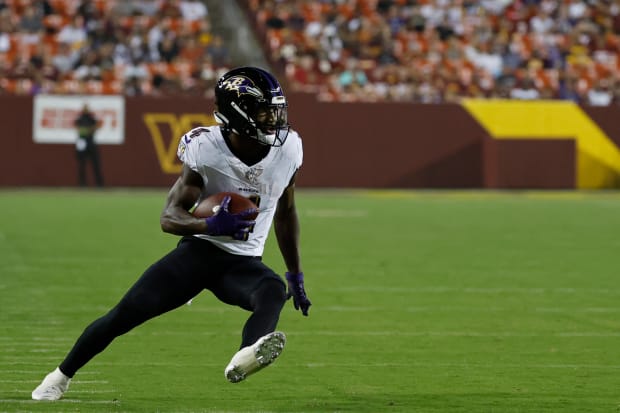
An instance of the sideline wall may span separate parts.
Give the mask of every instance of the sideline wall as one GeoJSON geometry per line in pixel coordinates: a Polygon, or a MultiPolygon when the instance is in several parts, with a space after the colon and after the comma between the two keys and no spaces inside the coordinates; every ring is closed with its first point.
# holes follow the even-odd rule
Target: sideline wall
{"type": "MultiPolygon", "coordinates": [[[[353,103],[319,103],[311,95],[293,94],[289,96],[291,122],[304,140],[305,162],[298,181],[299,187],[402,188],[570,188],[576,187],[575,144],[571,136],[560,139],[494,139],[481,124],[461,105],[424,105],[395,103],[375,104],[353,103]]],[[[180,166],[176,158],[176,146],[180,135],[195,126],[212,123],[213,102],[198,98],[126,98],[125,141],[123,145],[104,145],[100,147],[106,186],[170,186],[176,179],[180,166]]],[[[32,97],[0,96],[0,120],[2,127],[0,158],[0,186],[73,186],[77,183],[74,147],[70,144],[34,144],[32,137],[32,97]]],[[[585,110],[618,145],[620,134],[614,124],[620,108],[603,108],[606,110],[585,110]]]]}

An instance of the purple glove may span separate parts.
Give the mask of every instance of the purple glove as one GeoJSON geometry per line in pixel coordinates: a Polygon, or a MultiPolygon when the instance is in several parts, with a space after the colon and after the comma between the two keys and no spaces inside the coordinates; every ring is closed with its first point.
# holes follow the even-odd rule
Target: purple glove
{"type": "Polygon", "coordinates": [[[303,272],[298,273],[294,273],[286,272],[285,276],[288,283],[288,294],[287,299],[292,297],[294,306],[296,310],[301,309],[303,315],[308,317],[308,311],[311,304],[310,300],[307,298],[306,293],[304,287],[304,279],[303,272]]]}
{"type": "Polygon", "coordinates": [[[236,214],[229,212],[229,204],[231,200],[231,196],[226,196],[222,201],[218,210],[215,214],[210,217],[206,218],[207,228],[206,234],[214,236],[228,235],[237,240],[248,240],[249,232],[255,224],[255,220],[249,220],[243,219],[257,212],[256,209],[248,209],[236,214]]]}

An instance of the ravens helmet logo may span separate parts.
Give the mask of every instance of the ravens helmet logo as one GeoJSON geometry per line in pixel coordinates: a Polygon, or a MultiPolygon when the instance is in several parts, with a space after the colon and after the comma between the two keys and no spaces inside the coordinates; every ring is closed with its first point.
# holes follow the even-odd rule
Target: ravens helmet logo
{"type": "Polygon", "coordinates": [[[249,94],[258,97],[263,97],[263,93],[254,84],[250,79],[244,76],[232,76],[222,82],[221,87],[228,91],[237,91],[237,96],[241,96],[243,94],[249,94]]]}

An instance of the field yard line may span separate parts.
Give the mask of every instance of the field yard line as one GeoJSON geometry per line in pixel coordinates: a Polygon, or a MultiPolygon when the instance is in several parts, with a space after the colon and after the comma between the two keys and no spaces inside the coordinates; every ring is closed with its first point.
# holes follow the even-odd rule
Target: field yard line
{"type": "MultiPolygon", "coordinates": [[[[353,336],[357,337],[364,336],[388,336],[422,337],[426,336],[447,337],[620,337],[620,332],[592,331],[558,332],[553,333],[545,332],[535,332],[531,333],[510,331],[500,332],[452,331],[342,331],[287,331],[292,336],[353,336]]],[[[229,335],[236,336],[240,333],[236,331],[228,332],[186,331],[154,331],[146,334],[151,336],[214,336],[229,335]]],[[[53,360],[57,360],[57,357],[36,357],[37,362],[53,360]]],[[[31,358],[20,358],[23,360],[36,360],[31,358]]],[[[136,332],[128,334],[145,334],[136,332]]],[[[12,357],[13,360],[20,357],[12,357]]],[[[11,362],[7,362],[3,364],[11,364],[11,362]]],[[[20,362],[19,364],[29,364],[20,362]]]]}
{"type": "MultiPolygon", "coordinates": [[[[22,354],[18,353],[16,354],[8,354],[5,356],[7,360],[16,361],[36,361],[57,360],[59,356],[49,356],[45,353],[34,353],[22,354]],[[41,356],[36,355],[41,354],[41,356]]],[[[60,349],[57,353],[62,355],[60,349]]],[[[0,356],[0,360],[3,358],[0,356]]]]}
{"type": "MultiPolygon", "coordinates": [[[[458,312],[495,312],[514,311],[513,307],[491,307],[487,306],[483,307],[467,306],[419,306],[417,307],[404,307],[404,311],[416,313],[421,312],[434,312],[438,311],[445,312],[453,311],[458,312]]],[[[620,306],[616,307],[585,307],[581,308],[572,306],[570,307],[537,307],[532,309],[537,312],[560,313],[616,313],[620,312],[620,306]]],[[[347,306],[338,305],[334,306],[323,306],[320,310],[332,312],[363,312],[386,311],[393,311],[394,307],[384,306],[347,306]]],[[[32,341],[10,342],[12,345],[58,347],[63,347],[73,342],[64,338],[47,339],[39,337],[33,337],[32,341]]],[[[196,305],[189,308],[189,311],[196,313],[221,314],[237,312],[238,308],[230,306],[217,306],[201,307],[196,305]]],[[[6,336],[0,337],[0,346],[5,341],[10,341],[12,337],[6,336]]]]}
{"type": "MultiPolygon", "coordinates": [[[[413,331],[409,332],[405,331],[289,331],[285,334],[292,336],[352,336],[356,337],[365,336],[384,336],[389,337],[393,336],[418,337],[432,336],[437,337],[620,337],[620,332],[567,332],[545,333],[534,332],[533,333],[508,331],[502,332],[451,331],[413,331]]],[[[226,333],[196,331],[159,331],[150,333],[151,336],[205,336],[222,335],[226,333]]],[[[238,332],[228,334],[238,335],[238,332]]]]}
{"type": "Polygon", "coordinates": [[[0,346],[7,345],[27,347],[43,347],[60,348],[64,348],[69,342],[66,343],[62,342],[43,342],[21,341],[12,341],[9,337],[3,340],[0,340],[0,346]]]}
{"type": "MultiPolygon", "coordinates": [[[[119,404],[120,406],[120,401],[114,400],[89,400],[67,399],[60,399],[62,400],[53,401],[54,405],[61,404],[69,403],[88,404],[119,404]]],[[[43,402],[33,400],[11,399],[0,399],[0,403],[18,403],[33,404],[37,404],[42,405],[50,402],[43,402]]]]}
{"type": "Polygon", "coordinates": [[[569,287],[555,288],[533,287],[528,288],[520,287],[465,287],[461,288],[457,287],[439,286],[417,287],[396,287],[374,286],[350,286],[348,287],[338,287],[330,288],[327,292],[359,292],[382,293],[418,293],[422,294],[433,293],[457,293],[480,294],[496,294],[500,293],[521,294],[542,294],[546,293],[565,294],[585,293],[607,295],[620,295],[620,289],[590,288],[577,288],[569,287]]]}
{"type": "MultiPolygon", "coordinates": [[[[36,380],[12,380],[2,379],[1,378],[0,383],[40,383],[41,381],[40,379],[36,380]]],[[[106,380],[86,380],[82,381],[78,380],[76,381],[72,381],[72,383],[85,384],[107,384],[110,383],[106,380]]]]}
{"type": "MultiPolygon", "coordinates": [[[[404,311],[415,313],[428,312],[477,312],[514,312],[514,307],[496,307],[454,306],[423,306],[418,307],[404,307],[404,311]]],[[[586,307],[582,308],[568,307],[564,308],[558,307],[541,307],[532,309],[537,312],[570,313],[616,313],[620,312],[620,306],[616,307],[586,307]]],[[[326,306],[321,308],[322,311],[331,312],[364,312],[387,311],[393,311],[394,307],[384,306],[380,307],[350,306],[326,306]]]]}
{"type": "MultiPolygon", "coordinates": [[[[42,370],[4,370],[1,372],[11,374],[36,374],[47,373],[46,371],[42,370]]],[[[99,375],[102,373],[100,372],[94,371],[96,372],[80,372],[80,375],[99,375]]]]}
{"type": "MultiPolygon", "coordinates": [[[[321,368],[326,367],[349,367],[378,368],[395,367],[400,368],[423,367],[460,367],[483,368],[534,368],[543,369],[547,368],[552,369],[585,369],[608,370],[620,370],[620,365],[584,364],[509,364],[487,363],[427,363],[415,362],[383,363],[299,363],[288,364],[289,366],[294,367],[321,368]]],[[[192,367],[197,367],[196,363],[180,363],[172,362],[140,363],[124,362],[120,363],[102,362],[98,364],[108,367],[123,366],[132,367],[136,366],[143,367],[177,367],[181,368],[192,367]]],[[[221,367],[221,363],[200,363],[200,368],[214,368],[221,367]]]]}
{"type": "MultiPolygon", "coordinates": [[[[50,353],[59,352],[61,348],[62,347],[59,347],[55,349],[33,349],[27,350],[23,348],[1,348],[0,346],[0,351],[7,353],[11,353],[15,352],[20,353],[50,353]]],[[[10,343],[8,344],[12,344],[14,343],[10,343]]]]}
{"type": "Polygon", "coordinates": [[[32,337],[31,339],[34,341],[43,341],[47,342],[51,341],[56,342],[69,343],[74,341],[75,340],[71,338],[61,337],[51,337],[53,338],[45,337],[32,337]]]}
{"type": "Polygon", "coordinates": [[[238,308],[230,306],[214,307],[199,307],[195,305],[189,308],[189,311],[199,313],[208,313],[219,314],[238,311],[238,308]]]}
{"type": "Polygon", "coordinates": [[[494,368],[541,368],[564,369],[585,369],[620,370],[620,365],[600,365],[578,364],[507,364],[485,363],[423,363],[413,362],[411,363],[310,363],[302,366],[311,368],[330,367],[471,367],[494,368]]]}
{"type": "MultiPolygon", "coordinates": [[[[107,393],[114,393],[118,391],[116,390],[109,389],[107,390],[83,390],[77,389],[77,390],[72,388],[71,391],[70,389],[71,394],[86,394],[107,393]]],[[[21,390],[17,389],[19,390],[14,390],[11,392],[18,393],[30,393],[33,391],[29,390],[21,390]]]]}
{"type": "Polygon", "coordinates": [[[595,307],[573,308],[549,307],[540,307],[535,309],[535,311],[540,312],[566,313],[582,313],[580,312],[589,313],[613,313],[620,312],[620,307],[595,307]]]}
{"type": "Polygon", "coordinates": [[[464,331],[414,331],[410,332],[396,331],[316,331],[311,332],[302,331],[298,332],[288,332],[291,336],[296,335],[313,335],[336,336],[428,336],[449,337],[453,336],[472,337],[547,337],[551,336],[564,337],[620,337],[620,332],[569,332],[547,333],[534,333],[512,332],[508,331],[504,332],[486,332],[464,331]]]}
{"type": "Polygon", "coordinates": [[[369,214],[367,210],[359,210],[337,209],[310,209],[304,211],[303,215],[311,217],[320,218],[360,218],[367,217],[369,214]]]}

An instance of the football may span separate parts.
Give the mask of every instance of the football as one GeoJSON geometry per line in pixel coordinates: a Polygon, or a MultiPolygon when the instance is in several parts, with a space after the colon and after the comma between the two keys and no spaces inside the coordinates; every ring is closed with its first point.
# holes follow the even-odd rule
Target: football
{"type": "MultiPolygon", "coordinates": [[[[210,217],[217,212],[224,197],[228,195],[231,196],[231,200],[229,204],[229,212],[234,213],[239,213],[245,210],[258,207],[250,199],[239,194],[231,192],[221,192],[209,196],[201,200],[192,212],[194,216],[204,218],[210,217]]],[[[254,219],[257,217],[258,213],[247,216],[247,219],[254,219]]]]}

